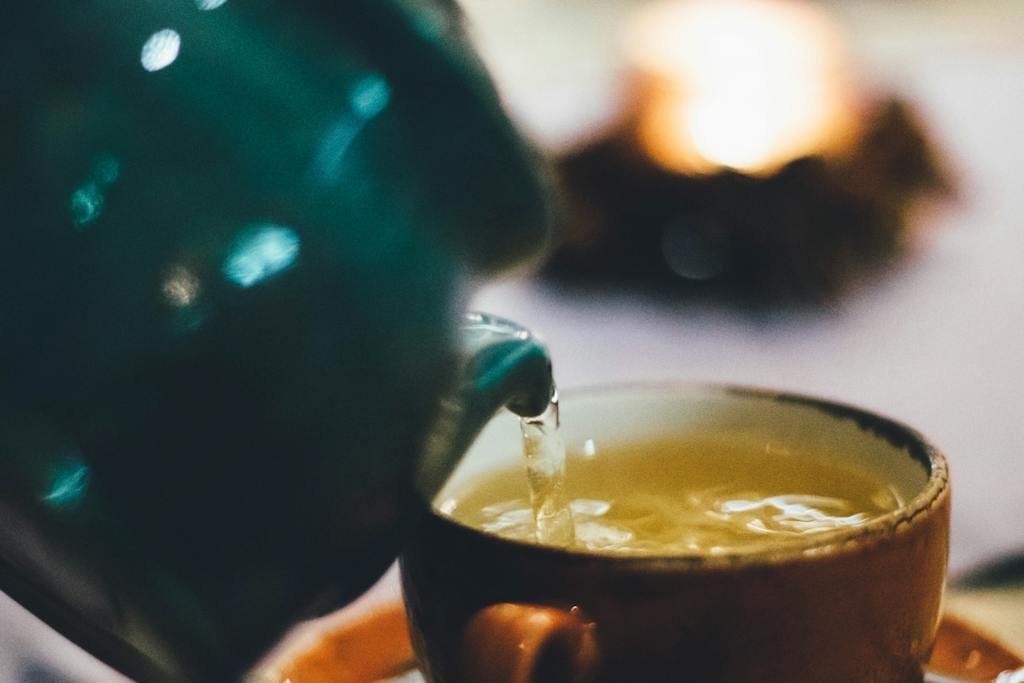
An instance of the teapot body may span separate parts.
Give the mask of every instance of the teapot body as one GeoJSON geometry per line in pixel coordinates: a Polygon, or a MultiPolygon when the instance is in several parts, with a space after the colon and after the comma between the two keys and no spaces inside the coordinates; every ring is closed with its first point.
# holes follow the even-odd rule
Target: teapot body
{"type": "Polygon", "coordinates": [[[6,8],[3,34],[5,111],[0,127],[0,200],[4,208],[5,263],[0,281],[0,588],[68,636],[130,675],[145,679],[224,680],[238,675],[295,620],[339,606],[362,592],[393,558],[419,503],[411,493],[414,466],[443,395],[456,381],[455,327],[470,277],[522,260],[544,245],[546,211],[535,162],[521,146],[447,4],[424,1],[67,0],[6,8]]]}

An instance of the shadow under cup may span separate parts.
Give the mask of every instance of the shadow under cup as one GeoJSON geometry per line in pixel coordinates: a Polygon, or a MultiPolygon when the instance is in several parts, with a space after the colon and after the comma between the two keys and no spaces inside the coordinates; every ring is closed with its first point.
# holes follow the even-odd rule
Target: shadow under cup
{"type": "MultiPolygon", "coordinates": [[[[571,457],[591,438],[601,447],[722,433],[751,436],[800,453],[827,452],[854,459],[886,478],[907,504],[857,526],[807,535],[798,541],[718,555],[614,555],[548,547],[504,539],[463,525],[437,513],[430,515],[402,556],[402,576],[414,645],[427,679],[434,682],[571,681],[919,681],[938,626],[947,559],[950,499],[945,462],[941,454],[910,428],[858,409],[799,396],[720,386],[678,385],[599,389],[566,394],[562,401],[562,432],[571,457]]],[[[522,465],[518,421],[504,414],[490,423],[439,496],[441,500],[488,472],[522,465]]]]}

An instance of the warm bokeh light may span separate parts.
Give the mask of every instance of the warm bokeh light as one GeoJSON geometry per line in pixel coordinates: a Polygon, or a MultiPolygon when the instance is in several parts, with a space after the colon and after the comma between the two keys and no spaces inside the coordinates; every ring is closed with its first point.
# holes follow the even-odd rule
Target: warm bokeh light
{"type": "Polygon", "coordinates": [[[648,6],[640,15],[626,38],[631,61],[644,80],[645,92],[639,127],[640,143],[660,165],[682,172],[707,172],[723,166],[751,173],[766,173],[795,158],[810,153],[827,153],[840,145],[850,127],[852,105],[841,40],[824,11],[810,4],[775,0],[710,0],[693,2],[669,1],[648,6]]]}

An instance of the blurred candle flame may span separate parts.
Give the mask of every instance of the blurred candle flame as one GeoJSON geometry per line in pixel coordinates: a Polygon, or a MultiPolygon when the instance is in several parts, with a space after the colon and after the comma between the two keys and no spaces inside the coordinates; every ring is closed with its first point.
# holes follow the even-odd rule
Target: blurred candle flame
{"type": "Polygon", "coordinates": [[[724,167],[754,174],[766,174],[793,159],[808,154],[833,152],[847,137],[853,119],[850,92],[843,70],[845,63],[841,39],[824,11],[808,3],[773,0],[704,0],[690,3],[670,0],[645,7],[627,36],[627,50],[649,89],[639,118],[639,143],[659,165],[683,173],[706,173],[724,167]]]}

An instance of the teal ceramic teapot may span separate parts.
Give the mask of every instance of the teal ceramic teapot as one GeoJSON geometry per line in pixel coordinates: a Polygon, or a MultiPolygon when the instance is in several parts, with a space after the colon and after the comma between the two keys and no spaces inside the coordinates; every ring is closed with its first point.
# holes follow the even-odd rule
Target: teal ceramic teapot
{"type": "Polygon", "coordinates": [[[522,412],[539,412],[551,392],[543,350],[526,332],[480,315],[463,323],[464,298],[481,276],[530,257],[545,241],[547,211],[537,169],[501,111],[494,92],[465,42],[453,6],[428,0],[52,0],[4,7],[0,167],[4,257],[0,291],[0,588],[74,641],[139,680],[226,680],[237,677],[296,620],[338,607],[363,591],[394,557],[410,524],[482,422],[509,400],[522,412]]]}

